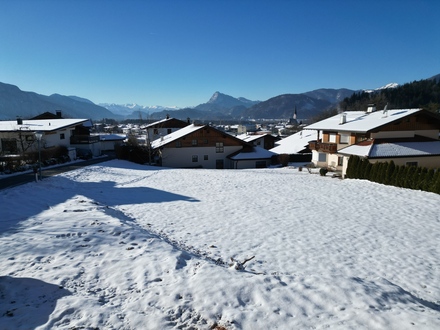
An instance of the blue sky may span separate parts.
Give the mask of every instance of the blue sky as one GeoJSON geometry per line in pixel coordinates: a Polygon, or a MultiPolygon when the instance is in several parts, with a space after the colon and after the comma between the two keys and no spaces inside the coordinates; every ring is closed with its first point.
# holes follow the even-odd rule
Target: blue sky
{"type": "Polygon", "coordinates": [[[432,0],[308,1],[186,0],[137,1],[87,0],[66,1],[60,0],[0,0],[0,82],[16,85],[21,89],[47,95],[55,93],[84,97],[96,103],[137,103],[143,105],[156,105],[185,107],[207,102],[215,90],[232,96],[264,101],[279,94],[305,92],[320,88],[346,88],[353,89],[376,88],[392,82],[404,83],[427,78],[440,73],[440,1],[432,0]]]}

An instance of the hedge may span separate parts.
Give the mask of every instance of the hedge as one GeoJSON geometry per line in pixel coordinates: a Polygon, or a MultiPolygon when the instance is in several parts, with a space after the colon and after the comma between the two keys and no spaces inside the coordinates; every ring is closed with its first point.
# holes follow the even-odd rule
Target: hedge
{"type": "Polygon", "coordinates": [[[387,162],[377,162],[373,164],[368,161],[368,159],[352,155],[349,159],[346,174],[346,178],[357,179],[364,179],[382,184],[405,188],[430,192],[440,194],[440,169],[435,169],[437,170],[413,166],[395,165],[393,161],[387,162]]]}

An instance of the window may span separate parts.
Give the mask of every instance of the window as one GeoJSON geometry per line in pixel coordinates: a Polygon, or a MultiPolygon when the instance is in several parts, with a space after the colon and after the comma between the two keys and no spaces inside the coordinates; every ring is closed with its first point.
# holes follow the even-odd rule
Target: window
{"type": "Polygon", "coordinates": [[[176,148],[181,148],[182,146],[181,141],[176,141],[176,148]]]}
{"type": "Polygon", "coordinates": [[[197,146],[198,144],[198,143],[197,139],[193,139],[192,142],[192,146],[197,146]]]}
{"type": "Polygon", "coordinates": [[[406,162],[406,166],[413,166],[417,167],[418,166],[418,162],[416,161],[414,162],[406,162]]]}
{"type": "Polygon", "coordinates": [[[64,140],[65,138],[65,134],[64,133],[60,133],[60,140],[64,140]]]}
{"type": "Polygon", "coordinates": [[[198,162],[198,156],[197,155],[193,155],[192,158],[192,162],[198,162]]]}
{"type": "Polygon", "coordinates": [[[338,158],[338,166],[342,166],[343,164],[343,158],[344,157],[340,156],[338,158]]]}
{"type": "Polygon", "coordinates": [[[336,134],[334,133],[330,133],[329,136],[329,143],[336,143],[336,134]]]}
{"type": "Polygon", "coordinates": [[[171,134],[172,133],[172,129],[170,128],[167,129],[167,134],[171,134]]]}
{"type": "Polygon", "coordinates": [[[159,134],[158,129],[156,128],[154,128],[153,133],[155,135],[159,134]]]}
{"type": "Polygon", "coordinates": [[[224,146],[222,142],[217,142],[216,145],[216,153],[223,153],[224,151],[224,146]]]}
{"type": "Polygon", "coordinates": [[[341,134],[340,137],[340,144],[348,144],[350,140],[350,134],[341,134]]]}
{"type": "Polygon", "coordinates": [[[203,142],[204,144],[208,144],[208,139],[204,139],[203,142]]]}
{"type": "Polygon", "coordinates": [[[204,155],[204,160],[207,161],[208,159],[208,155],[204,155]]]}
{"type": "Polygon", "coordinates": [[[318,156],[318,162],[326,162],[327,160],[327,154],[325,153],[319,153],[318,156]]]}
{"type": "Polygon", "coordinates": [[[12,138],[8,138],[10,139],[1,139],[2,149],[2,151],[6,154],[14,154],[18,153],[17,143],[16,139],[12,138]]]}

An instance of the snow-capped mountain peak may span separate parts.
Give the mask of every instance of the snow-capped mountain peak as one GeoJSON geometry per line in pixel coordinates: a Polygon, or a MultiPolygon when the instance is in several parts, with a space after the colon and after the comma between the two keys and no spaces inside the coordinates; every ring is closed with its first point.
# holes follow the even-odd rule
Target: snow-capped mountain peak
{"type": "Polygon", "coordinates": [[[99,105],[107,109],[113,113],[119,115],[126,116],[131,114],[135,111],[142,111],[148,113],[152,113],[161,111],[166,110],[177,110],[180,108],[176,107],[153,106],[145,106],[139,105],[135,103],[129,104],[100,103],[99,105]]]}
{"type": "Polygon", "coordinates": [[[399,84],[397,83],[389,83],[381,87],[373,89],[369,89],[363,90],[368,93],[372,93],[376,91],[384,90],[385,89],[390,89],[399,87],[399,84]]]}
{"type": "Polygon", "coordinates": [[[398,87],[400,85],[397,83],[391,83],[387,84],[383,86],[376,89],[376,90],[380,90],[394,88],[398,87]]]}

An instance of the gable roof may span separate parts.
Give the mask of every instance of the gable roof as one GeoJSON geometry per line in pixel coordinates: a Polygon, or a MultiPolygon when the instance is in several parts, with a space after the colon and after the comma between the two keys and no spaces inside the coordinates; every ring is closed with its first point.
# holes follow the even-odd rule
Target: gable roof
{"type": "Polygon", "coordinates": [[[422,111],[422,109],[393,109],[395,110],[375,111],[370,113],[362,111],[348,111],[307,126],[307,129],[331,131],[341,131],[365,133],[372,130],[422,111]],[[345,123],[340,124],[342,115],[345,115],[345,123]]]}
{"type": "Polygon", "coordinates": [[[255,134],[250,135],[246,133],[241,134],[235,136],[235,137],[244,141],[248,142],[252,142],[261,138],[263,138],[268,134],[260,135],[253,135],[255,134]]]}
{"type": "Polygon", "coordinates": [[[261,139],[269,138],[270,139],[276,140],[277,138],[272,135],[271,133],[267,132],[268,133],[256,134],[250,134],[246,133],[237,135],[235,137],[249,143],[261,139]]]}
{"type": "Polygon", "coordinates": [[[183,137],[187,135],[203,128],[205,126],[197,126],[193,124],[191,124],[187,126],[164,136],[151,142],[151,147],[154,149],[161,147],[165,145],[183,137]]]}
{"type": "Polygon", "coordinates": [[[242,145],[248,147],[253,147],[250,143],[239,139],[232,135],[228,134],[213,127],[208,125],[200,125],[190,124],[185,127],[166,135],[151,142],[151,147],[154,149],[159,148],[177,140],[186,136],[192,133],[206,128],[212,131],[215,131],[227,138],[232,139],[238,142],[242,145]]]}
{"type": "Polygon", "coordinates": [[[271,149],[269,151],[279,154],[294,154],[298,153],[302,151],[307,147],[308,147],[309,141],[317,140],[318,136],[317,131],[305,129],[301,131],[291,135],[275,143],[278,145],[271,149]]]}
{"type": "Polygon", "coordinates": [[[182,127],[182,128],[188,125],[189,125],[189,123],[175,118],[167,118],[160,120],[147,125],[143,126],[143,128],[177,128],[182,127]]]}
{"type": "Polygon", "coordinates": [[[49,132],[58,130],[77,125],[86,123],[89,119],[40,119],[38,120],[23,120],[21,125],[16,121],[0,121],[0,131],[5,132],[11,132],[21,130],[32,131],[30,132],[38,131],[49,132]]]}

